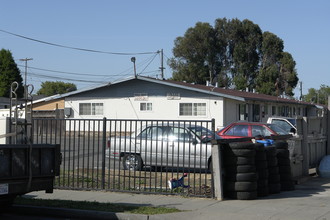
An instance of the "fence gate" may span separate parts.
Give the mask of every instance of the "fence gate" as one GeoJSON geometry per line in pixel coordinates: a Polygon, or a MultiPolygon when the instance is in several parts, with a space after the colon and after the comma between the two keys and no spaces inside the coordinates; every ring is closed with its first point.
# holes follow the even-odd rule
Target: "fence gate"
{"type": "Polygon", "coordinates": [[[213,197],[212,175],[209,170],[211,151],[210,134],[205,131],[209,130],[214,131],[214,121],[188,121],[134,120],[108,120],[104,118],[100,120],[84,119],[80,120],[72,119],[33,119],[33,135],[34,143],[61,144],[62,160],[60,176],[56,178],[55,184],[57,188],[68,189],[74,189],[122,191],[169,194],[182,194],[190,196],[213,197]],[[139,167],[141,163],[146,166],[139,167]]]}

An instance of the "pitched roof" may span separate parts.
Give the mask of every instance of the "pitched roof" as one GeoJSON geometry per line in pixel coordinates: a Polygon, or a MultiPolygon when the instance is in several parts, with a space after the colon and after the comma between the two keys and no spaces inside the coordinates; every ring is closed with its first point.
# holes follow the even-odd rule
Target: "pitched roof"
{"type": "Polygon", "coordinates": [[[211,90],[216,93],[229,95],[232,96],[244,98],[246,100],[262,101],[277,102],[286,103],[297,104],[310,105],[314,105],[316,104],[300,101],[298,100],[279,97],[263,94],[248,92],[231,89],[218,88],[218,87],[202,85],[193,84],[182,82],[173,81],[167,80],[172,83],[182,85],[188,87],[194,88],[198,88],[202,90],[210,91],[211,90]]]}
{"type": "Polygon", "coordinates": [[[211,86],[201,85],[189,83],[170,80],[164,80],[153,78],[141,76],[136,77],[132,76],[124,79],[119,80],[111,82],[108,82],[94,86],[59,95],[56,95],[35,101],[38,102],[47,101],[62,98],[68,97],[73,95],[81,93],[86,92],[100,88],[113,85],[114,84],[118,84],[126,81],[135,80],[141,80],[165,85],[199,92],[223,97],[240,101],[258,101],[275,102],[293,104],[298,104],[315,106],[315,104],[292,99],[256,93],[242,91],[231,89],[227,89],[211,86]]]}

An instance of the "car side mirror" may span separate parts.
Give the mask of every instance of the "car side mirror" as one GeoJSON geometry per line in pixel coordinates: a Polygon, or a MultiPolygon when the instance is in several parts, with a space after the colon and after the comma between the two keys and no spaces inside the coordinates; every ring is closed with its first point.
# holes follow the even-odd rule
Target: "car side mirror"
{"type": "Polygon", "coordinates": [[[291,133],[295,134],[296,132],[297,131],[293,128],[291,128],[290,130],[290,134],[291,133]]]}

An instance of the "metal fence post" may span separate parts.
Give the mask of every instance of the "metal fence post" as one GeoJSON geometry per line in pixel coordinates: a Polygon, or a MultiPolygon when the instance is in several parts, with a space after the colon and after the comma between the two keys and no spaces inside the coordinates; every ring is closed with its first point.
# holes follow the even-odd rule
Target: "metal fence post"
{"type": "Polygon", "coordinates": [[[220,142],[219,144],[217,140],[212,140],[212,167],[214,186],[214,194],[218,201],[219,200],[223,200],[223,187],[222,166],[221,167],[222,162],[221,147],[220,142]]]}
{"type": "Polygon", "coordinates": [[[308,140],[308,119],[307,117],[303,117],[302,124],[303,131],[302,148],[303,159],[302,170],[302,174],[303,176],[307,176],[309,175],[310,159],[310,154],[308,140]]]}
{"type": "Polygon", "coordinates": [[[103,131],[102,136],[103,134],[102,139],[102,181],[101,185],[102,189],[105,189],[105,168],[106,152],[106,143],[107,145],[106,138],[106,123],[107,121],[105,116],[103,119],[103,131]]]}

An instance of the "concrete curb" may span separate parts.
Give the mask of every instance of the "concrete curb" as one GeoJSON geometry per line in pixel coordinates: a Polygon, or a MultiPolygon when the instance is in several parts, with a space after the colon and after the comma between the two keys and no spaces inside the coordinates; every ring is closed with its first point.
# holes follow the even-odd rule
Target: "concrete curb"
{"type": "Polygon", "coordinates": [[[133,220],[148,220],[150,215],[134,214],[119,213],[111,212],[107,212],[87,210],[70,209],[64,208],[42,207],[38,206],[38,207],[34,206],[20,205],[14,205],[8,210],[17,214],[32,215],[42,215],[56,217],[72,218],[81,219],[94,219],[98,220],[107,219],[115,219],[124,220],[128,219],[133,220]]]}

